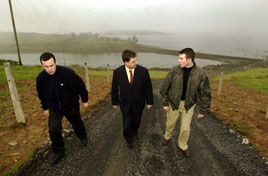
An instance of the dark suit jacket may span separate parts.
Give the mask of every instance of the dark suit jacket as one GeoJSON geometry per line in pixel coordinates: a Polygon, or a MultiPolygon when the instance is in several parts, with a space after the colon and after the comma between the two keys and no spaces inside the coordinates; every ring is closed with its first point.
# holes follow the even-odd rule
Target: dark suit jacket
{"type": "Polygon", "coordinates": [[[118,68],[114,70],[113,74],[112,89],[112,105],[120,105],[120,108],[123,114],[128,112],[128,111],[131,107],[135,112],[139,112],[143,110],[146,102],[147,105],[152,105],[153,103],[153,94],[152,85],[148,70],[144,67],[138,65],[135,69],[133,81],[133,85],[131,86],[130,86],[125,67],[125,65],[123,65],[118,68]]]}

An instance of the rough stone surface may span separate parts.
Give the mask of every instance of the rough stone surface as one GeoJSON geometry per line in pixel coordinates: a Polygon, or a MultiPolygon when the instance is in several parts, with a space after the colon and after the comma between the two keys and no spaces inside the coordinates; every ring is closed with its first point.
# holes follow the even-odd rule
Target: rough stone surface
{"type": "Polygon", "coordinates": [[[12,142],[8,143],[10,146],[17,146],[19,144],[16,142],[12,142]]]}
{"type": "Polygon", "coordinates": [[[242,143],[243,144],[249,145],[247,144],[249,144],[249,140],[247,138],[243,138],[242,143]]]}
{"type": "Polygon", "coordinates": [[[229,131],[232,135],[233,134],[236,132],[232,129],[229,129],[229,131]]]}
{"type": "Polygon", "coordinates": [[[61,162],[54,166],[50,166],[47,160],[49,152],[49,150],[45,150],[36,154],[31,163],[22,168],[16,175],[53,176],[63,175],[70,176],[150,176],[194,176],[198,175],[203,176],[242,176],[261,176],[268,175],[268,166],[251,144],[245,145],[241,144],[242,139],[235,134],[231,134],[228,127],[224,126],[221,121],[216,118],[213,113],[206,114],[203,119],[197,119],[196,115],[196,111],[191,124],[191,132],[189,142],[189,148],[191,152],[190,158],[185,158],[179,150],[177,142],[179,133],[180,123],[179,120],[167,147],[160,144],[165,130],[166,115],[162,107],[158,94],[162,81],[154,81],[154,99],[155,103],[152,109],[148,110],[144,110],[138,140],[134,142],[134,147],[131,151],[127,146],[122,136],[122,117],[120,111],[113,110],[110,103],[105,104],[97,111],[88,115],[85,119],[89,142],[87,147],[83,148],[79,147],[79,140],[74,134],[65,139],[66,155],[61,162]]]}

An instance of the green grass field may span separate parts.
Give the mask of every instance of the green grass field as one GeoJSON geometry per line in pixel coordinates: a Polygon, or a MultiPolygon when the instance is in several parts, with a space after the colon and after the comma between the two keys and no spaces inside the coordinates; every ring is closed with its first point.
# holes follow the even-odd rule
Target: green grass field
{"type": "MultiPolygon", "coordinates": [[[[228,80],[235,79],[235,83],[242,86],[254,89],[257,91],[262,92],[268,94],[268,68],[252,68],[254,69],[250,69],[243,71],[241,71],[223,75],[223,80],[228,80]]],[[[211,81],[218,81],[220,77],[221,76],[217,76],[211,81]]]]}
{"type": "MultiPolygon", "coordinates": [[[[11,67],[13,75],[16,81],[17,80],[24,80],[34,78],[36,78],[39,73],[42,69],[40,66],[26,66],[12,65],[11,67]]],[[[6,82],[6,76],[5,72],[4,67],[3,65],[0,65],[0,83],[2,82],[6,82]]]]}
{"type": "Polygon", "coordinates": [[[168,71],[156,71],[150,70],[149,72],[151,79],[164,79],[168,73],[168,71]]]}
{"type": "MultiPolygon", "coordinates": [[[[254,89],[260,92],[263,92],[268,94],[268,68],[253,68],[255,69],[250,69],[243,71],[236,72],[228,74],[224,74],[223,79],[224,80],[228,80],[235,79],[235,83],[242,86],[254,89]]],[[[38,74],[42,71],[42,67],[38,66],[26,66],[12,65],[12,70],[15,80],[23,80],[36,78],[38,74]]],[[[151,79],[164,79],[169,71],[158,71],[150,70],[149,73],[150,73],[151,79]]],[[[96,70],[90,69],[89,72],[90,75],[94,75],[105,76],[107,75],[107,71],[105,70],[96,70]]],[[[6,82],[6,77],[3,64],[0,67],[0,83],[2,82],[6,82]]],[[[84,75],[85,71],[84,68],[73,68],[80,76],[84,75]]],[[[220,77],[221,76],[217,76],[211,81],[218,81],[220,77]]],[[[113,71],[114,70],[110,70],[109,75],[112,75],[113,71]]]]}
{"type": "MultiPolygon", "coordinates": [[[[42,67],[38,66],[26,66],[12,65],[11,67],[13,75],[16,81],[17,80],[23,80],[36,78],[38,74],[42,71],[42,67]]],[[[150,75],[152,79],[164,79],[168,72],[166,71],[150,71],[150,75]]],[[[107,76],[107,71],[105,70],[96,70],[90,69],[89,71],[89,75],[107,76]]],[[[8,81],[6,79],[6,77],[4,67],[3,65],[0,65],[0,83],[8,81]]],[[[80,75],[80,76],[85,74],[85,72],[84,68],[71,68],[74,69],[76,73],[80,75]]],[[[113,73],[113,70],[110,70],[109,73],[110,77],[113,73]]]]}

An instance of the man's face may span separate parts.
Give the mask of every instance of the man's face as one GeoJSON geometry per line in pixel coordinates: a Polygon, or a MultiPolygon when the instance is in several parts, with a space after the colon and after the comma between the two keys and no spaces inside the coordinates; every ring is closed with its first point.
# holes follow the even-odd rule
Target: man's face
{"type": "Polygon", "coordinates": [[[124,62],[124,63],[129,69],[133,69],[137,67],[138,61],[136,57],[134,58],[130,58],[129,62],[124,62]]]}
{"type": "Polygon", "coordinates": [[[192,59],[190,58],[187,59],[185,54],[179,54],[179,57],[178,62],[181,68],[186,68],[190,66],[192,61],[192,59]]]}
{"type": "Polygon", "coordinates": [[[55,73],[56,69],[56,63],[53,58],[48,59],[50,60],[45,61],[41,61],[42,64],[41,64],[44,69],[49,75],[53,75],[55,73]]]}

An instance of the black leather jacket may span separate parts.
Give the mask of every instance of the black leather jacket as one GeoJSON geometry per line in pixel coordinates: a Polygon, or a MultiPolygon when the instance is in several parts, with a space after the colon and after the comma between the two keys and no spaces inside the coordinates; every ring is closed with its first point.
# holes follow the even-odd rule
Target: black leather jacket
{"type": "Polygon", "coordinates": [[[83,103],[88,102],[88,92],[85,87],[83,80],[71,69],[64,67],[60,66],[56,66],[56,72],[52,75],[50,75],[44,70],[40,73],[36,79],[36,86],[38,94],[39,99],[41,100],[42,108],[45,110],[49,109],[53,111],[58,112],[64,111],[79,106],[79,97],[80,95],[83,103]]]}

